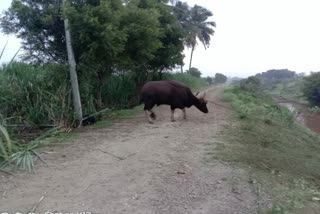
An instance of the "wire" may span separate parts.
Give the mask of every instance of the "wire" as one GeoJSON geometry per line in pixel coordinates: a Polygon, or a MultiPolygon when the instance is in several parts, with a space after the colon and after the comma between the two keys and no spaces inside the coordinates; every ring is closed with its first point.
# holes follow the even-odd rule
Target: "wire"
{"type": "MultiPolygon", "coordinates": [[[[260,118],[249,114],[241,111],[230,108],[221,104],[217,103],[213,101],[207,100],[209,103],[222,107],[231,111],[232,111],[245,115],[254,119],[259,120],[265,122],[266,122],[266,119],[260,118]]],[[[270,120],[272,119],[267,119],[267,120],[276,125],[287,130],[291,131],[293,131],[288,128],[288,127],[275,122],[276,121],[270,120]]]]}

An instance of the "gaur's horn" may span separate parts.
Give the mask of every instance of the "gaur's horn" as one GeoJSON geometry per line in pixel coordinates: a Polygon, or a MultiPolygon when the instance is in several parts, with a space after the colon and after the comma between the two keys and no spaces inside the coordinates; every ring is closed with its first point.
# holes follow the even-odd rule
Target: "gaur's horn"
{"type": "Polygon", "coordinates": [[[207,98],[206,97],[206,92],[204,92],[202,96],[203,99],[207,98]]]}
{"type": "Polygon", "coordinates": [[[206,93],[207,92],[202,92],[201,94],[197,96],[199,99],[205,99],[206,93]]]}

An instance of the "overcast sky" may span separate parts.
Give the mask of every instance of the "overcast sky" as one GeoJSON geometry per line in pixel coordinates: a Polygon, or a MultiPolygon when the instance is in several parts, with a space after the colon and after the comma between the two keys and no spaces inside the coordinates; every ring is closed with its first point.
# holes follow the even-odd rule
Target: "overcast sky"
{"type": "MultiPolygon", "coordinates": [[[[205,50],[201,44],[196,48],[194,55],[193,66],[198,68],[203,72],[203,76],[213,75],[217,72],[223,73],[229,76],[237,76],[244,77],[271,69],[279,69],[286,68],[298,72],[320,71],[320,15],[319,11],[320,5],[320,0],[228,0],[185,0],[191,5],[197,4],[205,7],[212,11],[214,15],[213,19],[217,24],[216,32],[211,42],[210,48],[205,50]]],[[[19,47],[19,43],[15,38],[10,37],[4,60],[9,60],[19,47]]],[[[0,11],[2,11],[10,5],[11,0],[0,0],[0,11]]],[[[2,48],[8,36],[0,35],[0,49],[2,48]]],[[[186,49],[185,69],[188,68],[190,52],[186,49]]]]}

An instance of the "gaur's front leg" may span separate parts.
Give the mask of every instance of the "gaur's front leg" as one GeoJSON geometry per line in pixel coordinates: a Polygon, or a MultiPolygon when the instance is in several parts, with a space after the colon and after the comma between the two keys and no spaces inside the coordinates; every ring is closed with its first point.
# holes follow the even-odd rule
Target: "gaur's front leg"
{"type": "Polygon", "coordinates": [[[186,109],[184,108],[182,109],[183,113],[183,119],[187,119],[186,114],[186,109]]]}

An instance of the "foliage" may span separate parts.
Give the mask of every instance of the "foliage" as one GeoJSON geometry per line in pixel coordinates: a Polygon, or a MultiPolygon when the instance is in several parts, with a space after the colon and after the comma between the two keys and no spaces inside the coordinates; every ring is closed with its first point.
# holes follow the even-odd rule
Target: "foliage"
{"type": "Polygon", "coordinates": [[[273,69],[254,75],[261,80],[262,87],[269,90],[275,88],[277,84],[287,82],[297,77],[296,73],[287,69],[282,69],[278,70],[277,69],[273,69]]]}
{"type": "Polygon", "coordinates": [[[202,74],[201,71],[197,68],[193,67],[191,68],[186,72],[192,76],[199,78],[200,78],[202,74]]]}
{"type": "Polygon", "coordinates": [[[139,93],[137,90],[137,86],[135,82],[133,81],[133,77],[128,75],[118,76],[114,75],[109,79],[109,83],[104,85],[102,89],[103,93],[102,92],[103,101],[104,103],[108,103],[107,107],[116,108],[129,108],[134,106],[138,103],[139,99],[138,100],[139,93]]]}
{"type": "Polygon", "coordinates": [[[212,21],[207,21],[207,19],[213,16],[212,12],[203,7],[196,5],[190,8],[187,4],[180,1],[178,1],[175,6],[174,9],[175,14],[186,34],[185,40],[185,44],[187,47],[192,49],[191,53],[191,57],[189,67],[189,71],[191,68],[192,58],[193,52],[198,43],[197,39],[203,44],[205,48],[209,48],[211,37],[215,32],[212,27],[216,27],[216,23],[212,21]]]}
{"type": "Polygon", "coordinates": [[[256,93],[261,91],[261,83],[260,79],[254,76],[251,76],[246,79],[240,81],[240,88],[245,91],[251,92],[252,93],[256,93]]]}
{"type": "Polygon", "coordinates": [[[73,47],[78,68],[80,86],[88,83],[81,81],[87,80],[91,83],[94,99],[95,108],[100,109],[105,107],[102,96],[102,88],[110,79],[112,75],[125,72],[129,75],[136,76],[132,79],[138,86],[151,77],[160,78],[163,71],[170,69],[181,63],[183,59],[183,43],[184,33],[170,6],[166,5],[167,1],[141,0],[126,1],[125,5],[121,0],[88,1],[74,0],[67,3],[66,7],[62,10],[61,0],[55,1],[45,1],[15,0],[1,19],[1,27],[5,33],[13,33],[23,40],[23,48],[26,52],[25,59],[30,61],[43,63],[55,61],[64,64],[66,60],[66,55],[63,19],[65,15],[69,18],[72,34],[73,47]]]}
{"type": "Polygon", "coordinates": [[[164,79],[169,79],[178,81],[185,84],[186,85],[192,89],[196,90],[201,88],[207,85],[206,81],[204,79],[198,78],[186,73],[167,73],[164,75],[164,79]]]}
{"type": "Polygon", "coordinates": [[[2,120],[0,120],[0,158],[3,158],[5,160],[9,160],[9,158],[12,152],[12,142],[8,132],[4,125],[2,120]]]}
{"type": "Polygon", "coordinates": [[[21,0],[16,0],[12,2],[10,9],[4,12],[4,16],[0,19],[2,31],[8,34],[14,34],[23,41],[22,46],[25,51],[24,59],[27,60],[39,62],[47,62],[49,61],[62,62],[66,60],[64,25],[61,16],[61,8],[62,0],[39,1],[21,0]]]}
{"type": "Polygon", "coordinates": [[[320,72],[315,72],[317,73],[312,73],[311,75],[304,78],[304,83],[302,91],[304,95],[311,105],[320,106],[320,72]]]}
{"type": "MultiPolygon", "coordinates": [[[[61,129],[60,131],[58,127],[49,130],[37,138],[33,140],[27,144],[19,144],[19,142],[11,143],[12,148],[5,150],[0,150],[0,170],[10,170],[14,168],[16,169],[25,170],[30,172],[34,170],[35,160],[39,159],[44,162],[43,160],[35,150],[37,148],[43,145],[51,142],[53,138],[52,137],[58,135],[56,134],[61,133],[61,129]]],[[[1,144],[1,136],[0,138],[0,146],[1,144]]]]}
{"type": "Polygon", "coordinates": [[[320,107],[319,106],[315,106],[310,108],[309,107],[309,111],[313,113],[320,113],[320,107]]]}
{"type": "Polygon", "coordinates": [[[308,103],[303,95],[302,90],[304,84],[304,80],[302,76],[299,76],[291,80],[277,84],[272,90],[266,91],[270,94],[276,97],[280,97],[297,102],[302,103],[308,103]]]}
{"type": "Polygon", "coordinates": [[[206,76],[206,80],[209,85],[212,85],[214,82],[214,78],[208,76],[207,78],[206,76]]]}
{"type": "Polygon", "coordinates": [[[214,80],[215,84],[221,84],[226,82],[227,81],[227,77],[224,75],[220,73],[216,73],[215,76],[214,80]]]}
{"type": "MultiPolygon", "coordinates": [[[[239,119],[237,123],[231,123],[225,131],[226,141],[222,146],[214,147],[218,154],[214,155],[224,160],[251,167],[250,168],[259,181],[259,193],[266,192],[274,197],[272,207],[261,207],[262,213],[296,213],[292,211],[296,211],[301,214],[304,207],[309,206],[310,199],[315,196],[319,196],[319,184],[320,169],[317,166],[320,159],[320,140],[318,136],[300,125],[294,122],[293,114],[286,108],[278,106],[269,96],[265,95],[257,96],[253,93],[241,90],[238,86],[225,90],[224,95],[225,100],[231,103],[232,107],[238,112],[236,114],[239,119]]],[[[252,182],[254,185],[257,181],[252,182]]]]}
{"type": "Polygon", "coordinates": [[[43,66],[35,66],[22,63],[11,63],[13,64],[3,66],[0,70],[0,93],[1,105],[0,112],[5,118],[10,117],[14,117],[17,123],[26,122],[32,125],[57,124],[64,124],[68,121],[72,121],[72,118],[70,102],[70,89],[68,80],[66,67],[56,64],[50,64],[43,66]]]}

